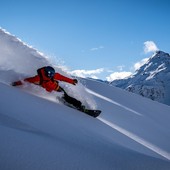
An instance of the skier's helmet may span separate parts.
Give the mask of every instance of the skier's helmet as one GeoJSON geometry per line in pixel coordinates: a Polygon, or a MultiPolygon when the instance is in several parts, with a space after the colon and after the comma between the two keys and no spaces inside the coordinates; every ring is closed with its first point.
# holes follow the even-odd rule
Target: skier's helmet
{"type": "Polygon", "coordinates": [[[45,70],[44,68],[46,76],[50,78],[54,78],[53,77],[55,73],[55,71],[53,67],[49,66],[47,66],[46,68],[45,66],[45,70]]]}

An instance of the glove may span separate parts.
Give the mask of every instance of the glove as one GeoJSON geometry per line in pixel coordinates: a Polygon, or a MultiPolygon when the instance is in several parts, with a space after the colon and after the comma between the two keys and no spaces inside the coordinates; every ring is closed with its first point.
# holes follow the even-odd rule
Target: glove
{"type": "Polygon", "coordinates": [[[77,79],[73,79],[73,83],[75,86],[78,82],[78,80],[77,79]]]}
{"type": "Polygon", "coordinates": [[[16,81],[18,82],[14,82],[13,81],[12,86],[17,86],[22,85],[22,82],[20,81],[16,81]]]}

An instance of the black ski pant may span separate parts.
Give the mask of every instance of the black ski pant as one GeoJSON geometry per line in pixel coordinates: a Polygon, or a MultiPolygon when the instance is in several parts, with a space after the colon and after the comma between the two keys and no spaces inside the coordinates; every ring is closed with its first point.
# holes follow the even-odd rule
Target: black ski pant
{"type": "Polygon", "coordinates": [[[64,94],[63,98],[67,103],[71,104],[77,108],[81,108],[82,104],[80,101],[68,95],[63,88],[60,87],[60,90],[64,92],[64,94]]]}

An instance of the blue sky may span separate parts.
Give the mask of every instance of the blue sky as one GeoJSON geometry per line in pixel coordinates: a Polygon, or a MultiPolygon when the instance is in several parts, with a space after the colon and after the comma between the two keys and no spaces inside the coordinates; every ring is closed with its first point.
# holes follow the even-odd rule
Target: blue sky
{"type": "Polygon", "coordinates": [[[169,53],[170,51],[170,2],[167,0],[98,0],[33,0],[26,1],[22,0],[1,0],[0,11],[0,27],[21,39],[21,40],[37,49],[55,60],[55,64],[63,64],[62,61],[69,71],[77,75],[100,78],[105,80],[106,78],[110,80],[114,79],[116,75],[118,76],[122,76],[127,72],[133,72],[135,63],[138,63],[142,60],[152,55],[152,52],[159,49],[169,53]]]}

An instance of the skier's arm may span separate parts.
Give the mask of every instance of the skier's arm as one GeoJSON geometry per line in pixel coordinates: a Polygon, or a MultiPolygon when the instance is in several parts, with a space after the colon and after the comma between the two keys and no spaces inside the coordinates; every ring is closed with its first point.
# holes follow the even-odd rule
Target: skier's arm
{"type": "Polygon", "coordinates": [[[75,85],[79,82],[75,79],[72,79],[64,76],[58,73],[55,73],[54,78],[56,80],[64,81],[71,84],[75,85]]]}
{"type": "Polygon", "coordinates": [[[40,81],[40,77],[37,75],[33,77],[31,77],[24,79],[24,81],[38,85],[39,85],[40,81]]]}
{"type": "MultiPolygon", "coordinates": [[[[23,80],[30,83],[33,83],[39,85],[40,79],[38,75],[37,75],[33,77],[30,77],[23,80]]],[[[22,81],[15,81],[17,82],[13,82],[12,85],[13,86],[18,86],[23,84],[22,81]]]]}

